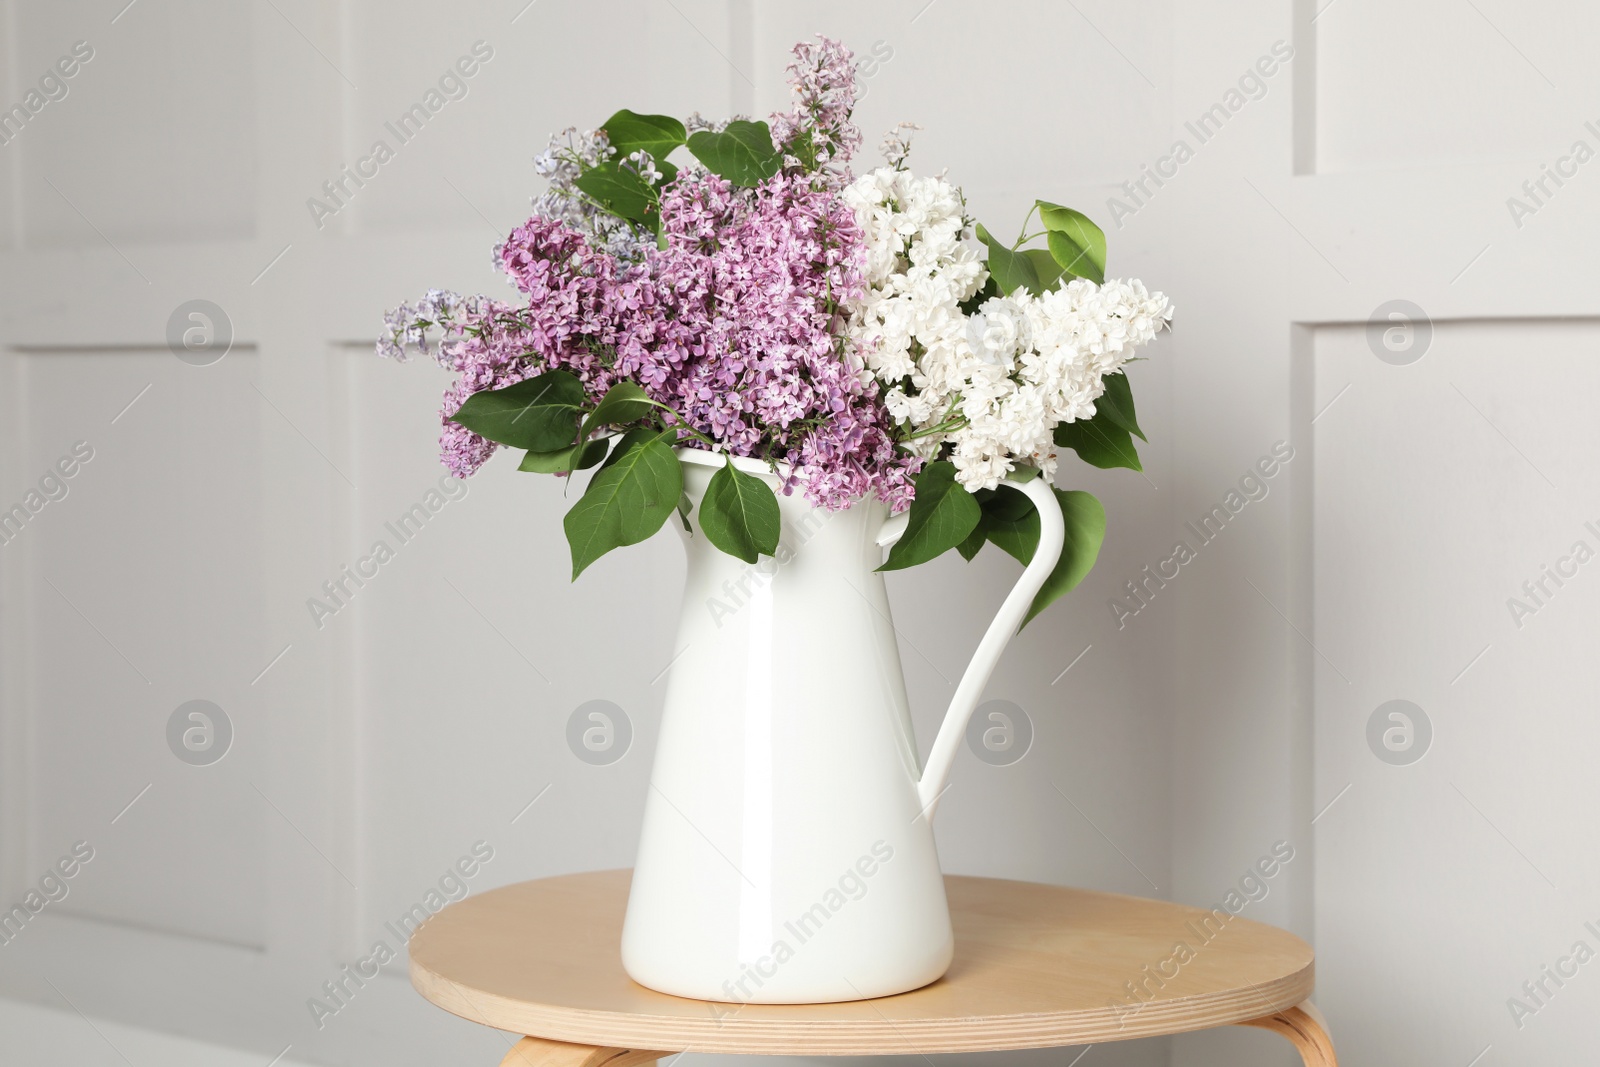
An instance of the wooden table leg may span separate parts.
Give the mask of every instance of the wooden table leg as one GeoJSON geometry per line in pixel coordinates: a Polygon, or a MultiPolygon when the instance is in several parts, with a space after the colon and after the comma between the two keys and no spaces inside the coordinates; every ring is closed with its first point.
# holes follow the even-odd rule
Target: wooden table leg
{"type": "Polygon", "coordinates": [[[524,1037],[508,1052],[500,1067],[632,1067],[653,1062],[672,1053],[572,1044],[529,1037],[524,1037]]]}
{"type": "Polygon", "coordinates": [[[1323,1016],[1308,999],[1295,1007],[1267,1016],[1239,1024],[1270,1030],[1285,1036],[1298,1050],[1306,1067],[1337,1067],[1335,1052],[1323,1016]]]}

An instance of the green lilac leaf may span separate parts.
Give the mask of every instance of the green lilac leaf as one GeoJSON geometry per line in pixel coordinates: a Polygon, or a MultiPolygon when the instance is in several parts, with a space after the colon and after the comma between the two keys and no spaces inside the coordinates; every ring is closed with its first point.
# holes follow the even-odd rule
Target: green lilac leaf
{"type": "Polygon", "coordinates": [[[605,425],[621,426],[638,421],[653,413],[656,406],[641,387],[630,381],[621,381],[611,387],[584,420],[580,432],[580,437],[586,436],[596,428],[605,425]]]}
{"type": "Polygon", "coordinates": [[[621,218],[654,226],[656,194],[648,182],[637,173],[614,162],[606,162],[585,171],[574,180],[574,185],[621,218]]]}
{"type": "Polygon", "coordinates": [[[719,132],[700,130],[688,136],[687,145],[690,152],[711,171],[738,186],[752,187],[772,176],[781,168],[782,154],[774,147],[768,125],[763,121],[734,120],[719,132]]]}
{"type": "Polygon", "coordinates": [[[1051,252],[1044,249],[1029,248],[1016,253],[1029,261],[1035,276],[1035,286],[1029,289],[1036,295],[1054,287],[1065,272],[1053,257],[1051,252]]]}
{"type": "Polygon", "coordinates": [[[567,448],[546,452],[527,452],[519,465],[519,471],[543,473],[557,473],[588,469],[603,461],[606,457],[609,444],[607,438],[590,441],[567,448]]]}
{"type": "Polygon", "coordinates": [[[649,427],[636,427],[623,435],[616,446],[601,466],[602,470],[611,466],[633,449],[647,444],[664,434],[660,429],[649,427]]]}
{"type": "Polygon", "coordinates": [[[955,481],[956,469],[949,461],[938,461],[927,464],[915,479],[915,493],[904,534],[892,546],[887,560],[878,570],[896,570],[925,562],[964,542],[982,519],[982,510],[973,495],[955,481]]]}
{"type": "Polygon", "coordinates": [[[738,470],[730,461],[712,475],[700,507],[699,524],[715,547],[748,563],[756,563],[761,555],[775,555],[781,531],[781,517],[776,497],[770,485],[763,479],[738,470]]]}
{"type": "Polygon", "coordinates": [[[1107,250],[1105,234],[1094,222],[1080,212],[1041,200],[1036,202],[1042,222],[1048,232],[1047,241],[1051,255],[1064,272],[1074,277],[1084,277],[1098,284],[1103,284],[1107,250]]]}
{"type": "Polygon", "coordinates": [[[647,151],[660,165],[671,151],[685,143],[686,129],[682,122],[671,116],[635,113],[623,108],[610,117],[601,128],[620,159],[624,158],[636,151],[647,151]]]}
{"type": "Polygon", "coordinates": [[[1055,444],[1059,447],[1072,449],[1086,462],[1101,469],[1124,468],[1142,472],[1142,465],[1132,438],[1127,430],[1117,425],[1104,413],[1098,412],[1093,419],[1058,424],[1053,435],[1055,444]]]}
{"type": "Polygon", "coordinates": [[[554,370],[501,389],[480,391],[469,396],[451,420],[489,440],[534,452],[551,452],[569,447],[577,439],[578,415],[585,399],[584,389],[578,378],[567,371],[554,370]]]}
{"type": "Polygon", "coordinates": [[[1031,497],[1005,482],[1001,482],[1001,490],[983,504],[983,520],[980,527],[990,541],[1015,558],[1025,566],[1032,560],[1040,538],[1040,518],[1031,497]]]}
{"type": "Polygon", "coordinates": [[[956,546],[959,553],[969,562],[976,556],[986,542],[986,535],[982,521],[980,522],[966,539],[956,546]]]}
{"type": "Polygon", "coordinates": [[[1063,549],[1059,560],[1036,596],[1022,625],[1024,626],[1052,603],[1076,587],[1092,569],[1105,536],[1106,520],[1103,507],[1095,497],[1084,491],[1066,491],[1051,487],[1061,509],[1065,530],[1063,549]]]}
{"type": "Polygon", "coordinates": [[[1149,440],[1138,426],[1130,382],[1125,372],[1120,371],[1103,378],[1105,391],[1096,402],[1096,416],[1104,415],[1112,424],[1144,440],[1149,440]]]}
{"type": "Polygon", "coordinates": [[[987,264],[991,277],[1003,295],[1009,295],[1019,289],[1035,292],[1040,291],[1038,275],[1032,261],[1026,256],[1011,249],[994,238],[982,225],[978,224],[975,231],[977,237],[988,249],[987,264]]]}
{"type": "Polygon", "coordinates": [[[677,507],[683,492],[682,472],[678,460],[662,432],[646,430],[628,433],[606,464],[592,477],[584,494],[565,516],[563,524],[571,552],[574,581],[588,565],[613,549],[642,542],[657,532],[677,507]]]}

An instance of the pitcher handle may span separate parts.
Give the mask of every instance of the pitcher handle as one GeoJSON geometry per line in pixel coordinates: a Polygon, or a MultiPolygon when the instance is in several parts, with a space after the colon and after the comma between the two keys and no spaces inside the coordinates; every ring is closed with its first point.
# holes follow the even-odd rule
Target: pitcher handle
{"type": "MultiPolygon", "coordinates": [[[[1023,483],[1008,481],[1004,484],[1031,497],[1040,518],[1040,537],[1035,553],[989,626],[960,681],[937,734],[917,787],[923,814],[931,820],[976,705],[1009,640],[1021,624],[1033,600],[1056,565],[1064,545],[1064,522],[1049,481],[1037,476],[1023,483]]],[[[879,545],[890,546],[905,532],[905,514],[890,519],[877,538],[879,545]]]]}

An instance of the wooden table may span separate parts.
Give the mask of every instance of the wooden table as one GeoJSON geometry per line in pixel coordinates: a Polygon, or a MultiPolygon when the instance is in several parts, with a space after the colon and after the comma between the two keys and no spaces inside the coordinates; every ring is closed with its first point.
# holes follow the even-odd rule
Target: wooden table
{"type": "Polygon", "coordinates": [[[946,879],[956,941],[955,961],[943,979],[915,991],[874,1000],[812,1005],[710,1003],[661,994],[632,982],[622,969],[618,945],[631,872],[620,870],[555,877],[492,890],[446,907],[417,930],[410,943],[411,981],[425,998],[460,1017],[525,1036],[506,1056],[502,1067],[628,1067],[682,1051],[783,1055],[926,1054],[1078,1045],[1242,1025],[1274,1030],[1292,1041],[1308,1067],[1335,1067],[1335,1055],[1323,1022],[1308,999],[1313,987],[1313,953],[1303,941],[1284,931],[1232,915],[1158,901],[1022,882],[955,876],[946,879]]]}

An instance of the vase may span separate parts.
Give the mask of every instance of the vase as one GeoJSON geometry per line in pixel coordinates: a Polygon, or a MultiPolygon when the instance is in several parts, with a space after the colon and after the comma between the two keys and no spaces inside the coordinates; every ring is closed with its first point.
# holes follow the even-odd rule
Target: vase
{"type": "MultiPolygon", "coordinates": [[[[938,730],[925,768],[920,765],[885,585],[878,566],[907,523],[873,498],[834,513],[810,507],[801,493],[777,496],[783,529],[777,554],[750,565],[715,548],[700,530],[672,520],[688,551],[685,591],[622,936],[622,960],[629,975],[643,986],[682,997],[734,1003],[817,1003],[872,998],[910,990],[939,979],[952,961],[953,939],[931,822],[972,711],[997,661],[1060,553],[1063,535],[1059,509],[1044,479],[1008,484],[1032,497],[1042,519],[1039,547],[979,644],[938,730]]],[[[723,456],[684,448],[678,452],[693,516],[723,456]]],[[[736,459],[737,467],[778,487],[780,479],[763,463],[736,459]]]]}

